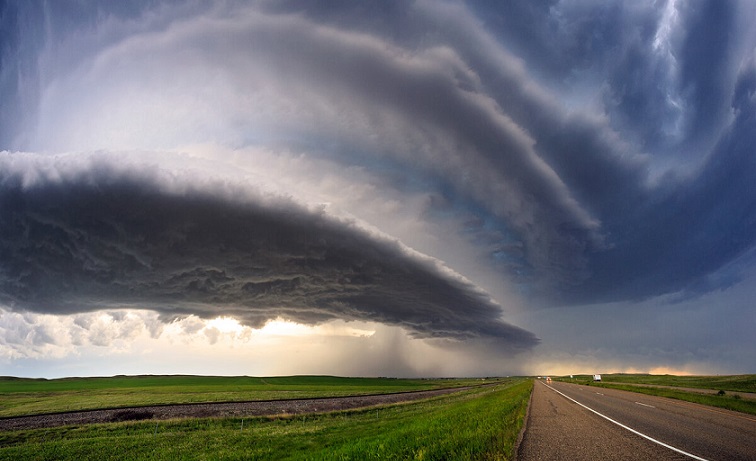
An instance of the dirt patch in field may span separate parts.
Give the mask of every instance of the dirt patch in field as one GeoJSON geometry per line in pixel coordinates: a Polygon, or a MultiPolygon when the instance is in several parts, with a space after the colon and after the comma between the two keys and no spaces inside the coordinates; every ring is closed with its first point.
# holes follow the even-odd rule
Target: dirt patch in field
{"type": "Polygon", "coordinates": [[[151,419],[154,417],[154,413],[148,410],[144,409],[128,409],[126,410],[116,411],[110,419],[111,422],[132,421],[151,419]]]}

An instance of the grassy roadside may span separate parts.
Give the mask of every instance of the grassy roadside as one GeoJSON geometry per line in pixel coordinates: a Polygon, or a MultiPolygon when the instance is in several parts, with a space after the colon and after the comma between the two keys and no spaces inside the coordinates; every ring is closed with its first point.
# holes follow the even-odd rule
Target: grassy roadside
{"type": "Polygon", "coordinates": [[[665,375],[635,374],[609,374],[602,376],[603,381],[607,383],[640,384],[662,386],[685,387],[690,388],[723,390],[730,392],[743,392],[756,393],[756,375],[733,375],[711,376],[687,376],[665,375]]]}
{"type": "Polygon", "coordinates": [[[592,377],[587,375],[577,375],[572,378],[565,377],[555,378],[561,381],[624,390],[633,392],[670,398],[756,415],[756,401],[752,399],[743,399],[736,392],[756,392],[756,375],[716,376],[691,376],[612,374],[602,376],[602,382],[598,383],[592,382],[592,377]],[[701,389],[722,389],[723,395],[706,394],[667,387],[654,387],[661,386],[683,387],[701,389]]]}
{"type": "Polygon", "coordinates": [[[523,424],[533,380],[514,379],[494,387],[480,388],[417,402],[353,411],[288,418],[261,418],[245,419],[233,418],[120,423],[0,433],[0,459],[26,460],[37,459],[167,459],[306,459],[319,460],[420,459],[429,460],[452,459],[513,459],[514,443],[523,424]]]}
{"type": "Polygon", "coordinates": [[[603,383],[597,386],[629,391],[644,394],[670,398],[741,412],[756,415],[756,401],[737,398],[737,394],[720,396],[690,392],[668,388],[650,387],[644,387],[614,383],[603,383]]]}
{"type": "Polygon", "coordinates": [[[123,376],[103,378],[70,378],[51,380],[38,379],[0,378],[0,417],[93,409],[181,403],[268,400],[316,397],[327,397],[422,390],[483,383],[479,380],[467,379],[440,379],[432,380],[377,378],[350,378],[326,376],[255,377],[163,376],[123,376]]]}

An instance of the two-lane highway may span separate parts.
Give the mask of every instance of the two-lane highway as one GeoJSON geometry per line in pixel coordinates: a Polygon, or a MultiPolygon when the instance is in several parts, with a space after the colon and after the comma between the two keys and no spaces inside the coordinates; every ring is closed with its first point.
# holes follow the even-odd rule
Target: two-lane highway
{"type": "Polygon", "coordinates": [[[526,429],[518,456],[521,460],[552,459],[655,459],[756,460],[756,417],[685,402],[617,390],[555,382],[548,386],[539,381],[535,387],[526,429]]]}

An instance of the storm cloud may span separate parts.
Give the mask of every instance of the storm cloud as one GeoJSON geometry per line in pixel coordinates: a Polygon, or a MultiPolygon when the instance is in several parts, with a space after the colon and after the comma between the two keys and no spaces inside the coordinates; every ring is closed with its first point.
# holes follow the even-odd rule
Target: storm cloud
{"type": "Polygon", "coordinates": [[[255,196],[234,185],[208,185],[203,189],[176,177],[172,182],[154,170],[126,170],[108,164],[113,158],[94,156],[84,169],[73,168],[66,156],[44,162],[45,170],[39,171],[40,158],[21,154],[2,156],[0,211],[3,217],[0,229],[0,284],[3,304],[13,308],[60,314],[112,308],[140,308],[158,311],[167,319],[194,314],[204,319],[230,315],[247,325],[259,328],[277,317],[311,325],[334,319],[374,321],[403,327],[419,338],[492,339],[516,347],[528,347],[538,342],[533,334],[500,321],[500,307],[486,294],[435,261],[404,248],[397,242],[369,234],[352,223],[336,221],[315,210],[307,210],[283,198],[255,196]]]}
{"type": "Polygon", "coordinates": [[[226,314],[254,327],[278,317],[312,325],[337,319],[377,322],[402,328],[415,337],[492,341],[523,350],[537,344],[538,331],[555,332],[542,310],[564,309],[579,319],[598,308],[674,312],[704,296],[725,296],[751,276],[756,246],[756,161],[756,35],[754,2],[705,0],[623,2],[555,0],[497,2],[411,1],[154,2],[146,0],[106,6],[95,2],[5,2],[1,10],[0,147],[2,153],[0,300],[8,309],[65,314],[123,307],[155,310],[166,320],[193,315],[207,319],[226,314]],[[509,323],[512,314],[533,333],[509,323]]]}

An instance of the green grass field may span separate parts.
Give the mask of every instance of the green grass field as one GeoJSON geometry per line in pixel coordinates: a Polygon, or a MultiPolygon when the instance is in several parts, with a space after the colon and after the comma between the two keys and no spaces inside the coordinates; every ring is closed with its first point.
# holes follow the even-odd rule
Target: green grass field
{"type": "MultiPolygon", "coordinates": [[[[756,393],[756,375],[688,376],[616,373],[618,374],[602,374],[602,383],[643,384],[661,386],[668,386],[720,390],[740,392],[756,393]]],[[[592,375],[574,375],[574,378],[564,377],[554,378],[567,382],[574,382],[583,384],[592,382],[592,375]]]]}
{"type": "Polygon", "coordinates": [[[460,459],[513,459],[513,451],[517,436],[523,424],[532,385],[529,379],[502,380],[497,386],[479,388],[421,401],[369,409],[285,418],[250,418],[189,419],[169,421],[132,422],[7,432],[0,434],[0,459],[17,460],[60,459],[144,459],[161,460],[190,459],[242,459],[277,460],[282,459],[343,460],[398,459],[437,460],[460,459]]]}
{"type": "Polygon", "coordinates": [[[178,403],[236,401],[269,400],[314,397],[326,397],[421,390],[481,383],[481,381],[456,379],[419,380],[382,378],[350,378],[323,376],[257,377],[154,376],[128,376],[130,377],[41,379],[0,378],[0,417],[92,409],[178,403]]]}
{"type": "Polygon", "coordinates": [[[634,374],[610,374],[602,376],[602,380],[608,383],[646,384],[650,385],[722,390],[734,392],[743,392],[756,393],[756,375],[735,375],[713,376],[686,376],[664,375],[634,374]]]}

